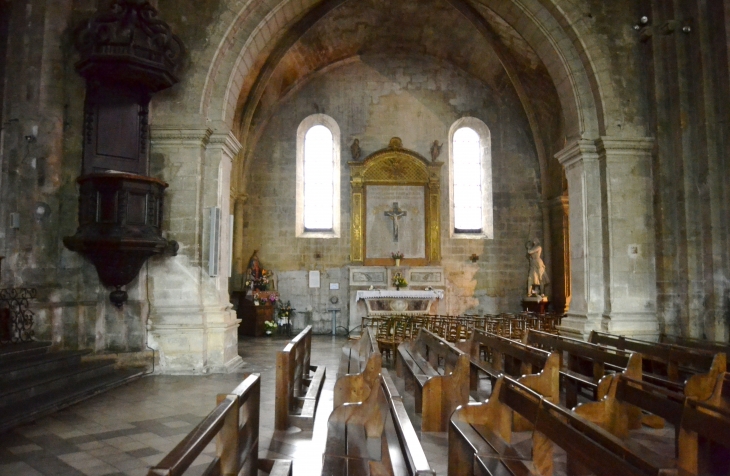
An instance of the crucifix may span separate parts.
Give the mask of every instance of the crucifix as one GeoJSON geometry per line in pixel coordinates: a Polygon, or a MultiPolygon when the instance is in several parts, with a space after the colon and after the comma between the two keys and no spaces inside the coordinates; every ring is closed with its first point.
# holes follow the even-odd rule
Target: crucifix
{"type": "Polygon", "coordinates": [[[393,225],[394,241],[398,243],[399,233],[399,219],[407,215],[406,211],[400,209],[398,202],[393,202],[393,209],[385,212],[384,213],[385,216],[391,218],[393,221],[393,225]]]}

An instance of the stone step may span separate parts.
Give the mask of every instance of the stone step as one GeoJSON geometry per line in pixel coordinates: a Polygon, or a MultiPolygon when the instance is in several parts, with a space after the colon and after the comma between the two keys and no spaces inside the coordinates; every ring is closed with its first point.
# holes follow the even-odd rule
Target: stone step
{"type": "Polygon", "coordinates": [[[115,370],[110,373],[91,379],[83,380],[79,382],[71,382],[50,392],[32,396],[27,399],[0,407],[0,432],[4,432],[17,426],[37,419],[94,396],[105,392],[142,377],[145,372],[142,368],[136,369],[115,370]]]}
{"type": "Polygon", "coordinates": [[[40,373],[12,382],[0,382],[0,414],[4,413],[4,407],[17,402],[22,402],[34,397],[58,391],[69,386],[79,385],[87,380],[100,378],[114,372],[114,361],[97,361],[95,362],[85,362],[65,369],[40,373]]]}
{"type": "Polygon", "coordinates": [[[31,354],[22,359],[16,359],[6,362],[2,362],[0,369],[0,382],[4,385],[17,381],[29,378],[35,375],[46,374],[78,366],[81,362],[81,358],[91,352],[89,349],[85,351],[66,351],[52,352],[35,355],[31,354]]]}
{"type": "Polygon", "coordinates": [[[5,366],[6,363],[25,359],[35,355],[39,355],[46,354],[51,346],[51,342],[37,342],[33,342],[14,344],[9,344],[0,346],[0,365],[5,366]]]}

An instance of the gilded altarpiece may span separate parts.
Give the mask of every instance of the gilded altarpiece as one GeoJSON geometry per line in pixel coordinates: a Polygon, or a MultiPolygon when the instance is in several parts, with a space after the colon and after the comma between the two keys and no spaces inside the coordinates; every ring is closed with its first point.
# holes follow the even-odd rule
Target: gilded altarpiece
{"type": "MultiPolygon", "coordinates": [[[[382,253],[368,253],[368,229],[373,220],[387,220],[379,211],[376,217],[368,217],[368,189],[373,193],[378,189],[382,195],[383,187],[410,189],[422,187],[422,208],[407,210],[409,219],[418,216],[423,232],[422,240],[424,253],[415,253],[413,257],[406,255],[401,262],[403,266],[423,266],[440,263],[441,257],[440,202],[441,204],[440,190],[442,162],[432,162],[415,152],[404,148],[399,138],[392,138],[388,147],[372,154],[360,162],[349,162],[351,174],[352,211],[351,230],[351,261],[366,266],[387,266],[393,264],[393,260],[382,253]]],[[[397,231],[388,229],[396,235],[396,242],[392,243],[393,250],[398,250],[397,231]]]]}

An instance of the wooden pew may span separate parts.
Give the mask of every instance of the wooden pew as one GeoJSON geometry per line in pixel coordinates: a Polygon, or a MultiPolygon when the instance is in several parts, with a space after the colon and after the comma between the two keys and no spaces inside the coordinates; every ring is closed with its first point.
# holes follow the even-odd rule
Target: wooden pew
{"type": "Polygon", "coordinates": [[[258,458],[260,392],[260,374],[251,374],[230,394],[220,394],[217,398],[218,406],[183,439],[161,462],[149,469],[148,476],[178,476],[184,473],[212,440],[216,437],[216,457],[205,470],[204,474],[214,474],[248,476],[257,476],[259,469],[273,476],[292,476],[292,465],[290,460],[267,460],[258,458]]]}
{"type": "Polygon", "coordinates": [[[346,343],[343,347],[337,374],[338,379],[344,375],[361,373],[367,366],[367,362],[371,354],[379,351],[375,333],[369,327],[365,327],[362,332],[361,337],[357,339],[352,339],[346,343]]]}
{"type": "Polygon", "coordinates": [[[399,475],[404,474],[416,476],[436,475],[429,465],[415,431],[407,415],[402,399],[388,374],[385,368],[378,377],[378,382],[365,401],[356,403],[346,403],[334,409],[328,420],[328,431],[325,452],[323,456],[323,476],[399,475]]]}
{"type": "Polygon", "coordinates": [[[676,389],[671,383],[679,384],[681,389],[687,396],[705,400],[711,395],[718,375],[726,373],[726,354],[721,352],[715,352],[672,345],[649,342],[615,335],[592,331],[588,341],[593,343],[636,352],[641,352],[644,362],[644,379],[671,389],[676,389]],[[667,380],[656,375],[657,366],[665,368],[667,380]],[[647,372],[647,361],[653,364],[647,372]]]}
{"type": "Polygon", "coordinates": [[[574,461],[587,468],[598,476],[653,475],[668,474],[664,471],[665,461],[652,455],[636,451],[620,439],[571,411],[557,406],[509,377],[503,376],[498,379],[491,397],[486,402],[469,404],[458,408],[450,419],[448,469],[449,476],[465,476],[475,474],[533,474],[532,469],[542,476],[553,475],[553,445],[557,444],[568,454],[568,461],[574,461]],[[514,412],[519,414],[534,426],[531,446],[523,448],[512,444],[513,439],[511,421],[514,412]]]}
{"type": "MultiPolygon", "coordinates": [[[[716,404],[720,397],[718,390],[708,401],[702,402],[689,398],[685,399],[678,435],[678,456],[677,465],[680,475],[696,475],[705,474],[714,476],[727,475],[730,466],[730,413],[725,409],[720,409],[716,404]],[[708,462],[700,461],[701,437],[710,443],[706,446],[711,452],[706,455],[708,462]],[[724,447],[718,449],[718,444],[724,447]]],[[[718,383],[715,389],[722,386],[721,379],[724,377],[718,377],[718,383]]]]}
{"type": "Polygon", "coordinates": [[[664,334],[660,334],[660,343],[677,345],[690,348],[701,349],[717,352],[723,352],[727,355],[730,354],[730,344],[717,341],[711,341],[703,339],[679,336],[664,334]]]}
{"type": "MultiPolygon", "coordinates": [[[[677,434],[676,442],[678,459],[676,466],[692,474],[698,474],[698,464],[701,446],[698,442],[698,435],[710,441],[710,445],[704,445],[710,452],[710,458],[720,456],[725,459],[723,474],[727,474],[729,453],[718,448],[712,442],[718,443],[730,448],[730,441],[722,439],[730,436],[730,411],[719,406],[722,397],[723,377],[719,376],[716,380],[711,397],[702,402],[653,384],[634,379],[622,374],[605,377],[611,384],[605,397],[600,402],[592,402],[579,405],[574,409],[575,413],[600,426],[621,439],[628,439],[627,443],[635,447],[637,451],[646,451],[647,449],[630,441],[628,430],[640,428],[632,412],[632,408],[639,408],[660,417],[673,425],[677,434]],[[703,414],[698,417],[703,422],[699,425],[695,419],[697,410],[703,414]],[[682,430],[683,425],[687,431],[682,430]]],[[[720,465],[715,461],[707,464],[703,471],[714,469],[720,465]]],[[[676,464],[672,461],[667,463],[667,469],[674,468],[676,464]]]]}
{"type": "Polygon", "coordinates": [[[493,385],[500,374],[506,374],[518,377],[519,382],[542,395],[553,403],[558,404],[560,399],[559,373],[560,369],[560,357],[558,353],[546,351],[484,331],[475,330],[462,349],[470,353],[470,390],[477,390],[479,371],[488,375],[493,385]],[[519,363],[519,369],[514,369],[510,372],[506,368],[507,358],[519,363]],[[491,362],[483,361],[481,357],[483,350],[487,350],[487,354],[491,356],[491,362]]]}
{"type": "Polygon", "coordinates": [[[324,381],[326,370],[324,366],[314,366],[310,365],[312,327],[311,324],[287,344],[283,350],[277,353],[276,368],[275,413],[275,430],[285,430],[291,425],[296,426],[304,430],[312,430],[317,406],[324,381]]]}
{"type": "Polygon", "coordinates": [[[666,377],[674,381],[681,381],[686,376],[709,371],[718,352],[710,350],[693,348],[680,345],[645,341],[607,333],[592,331],[589,337],[589,342],[619,349],[643,353],[645,365],[650,363],[653,368],[649,371],[659,374],[663,373],[666,377]]]}
{"type": "Polygon", "coordinates": [[[415,411],[422,414],[421,430],[428,432],[442,432],[447,430],[449,417],[455,408],[469,401],[469,373],[470,363],[469,356],[442,338],[425,329],[420,329],[417,339],[399,344],[396,362],[397,375],[405,380],[407,390],[414,390],[415,411]]]}
{"type": "Polygon", "coordinates": [[[629,367],[642,371],[641,354],[606,348],[579,340],[558,336],[535,330],[528,330],[524,338],[524,343],[558,353],[561,358],[560,374],[566,396],[565,401],[567,408],[573,408],[578,404],[577,396],[582,388],[590,389],[592,394],[592,400],[600,399],[598,383],[606,373],[606,367],[609,366],[613,369],[623,370],[629,367]],[[563,354],[567,354],[567,363],[564,358],[563,354]]]}
{"type": "Polygon", "coordinates": [[[372,390],[377,385],[382,366],[382,356],[378,349],[378,345],[375,339],[375,335],[366,328],[359,340],[348,342],[343,350],[343,356],[340,363],[340,371],[345,370],[344,359],[347,354],[347,367],[349,373],[341,375],[338,371],[338,377],[334,387],[333,402],[333,409],[345,403],[363,402],[372,390]],[[358,355],[353,355],[354,351],[358,355]]]}

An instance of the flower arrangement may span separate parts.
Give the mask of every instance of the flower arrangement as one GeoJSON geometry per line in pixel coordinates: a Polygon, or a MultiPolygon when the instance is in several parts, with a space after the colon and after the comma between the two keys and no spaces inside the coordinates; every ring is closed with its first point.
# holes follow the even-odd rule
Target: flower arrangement
{"type": "Polygon", "coordinates": [[[271,305],[275,305],[277,303],[278,299],[278,295],[277,295],[274,293],[273,293],[269,295],[268,300],[271,305]]]}
{"type": "Polygon", "coordinates": [[[404,277],[403,276],[400,272],[396,272],[393,277],[393,286],[395,286],[397,290],[401,287],[406,287],[408,284],[404,277]]]}
{"type": "Polygon", "coordinates": [[[260,277],[251,277],[245,281],[245,287],[261,291],[266,290],[267,287],[270,281],[270,279],[273,273],[270,270],[262,269],[260,277]]]}
{"type": "Polygon", "coordinates": [[[404,254],[402,252],[398,251],[394,252],[392,252],[391,255],[392,259],[397,260],[402,259],[404,258],[404,254]]]}
{"type": "Polygon", "coordinates": [[[277,329],[278,325],[277,324],[274,320],[269,320],[271,321],[266,320],[268,321],[264,321],[264,325],[267,334],[273,333],[272,332],[277,329]]]}
{"type": "Polygon", "coordinates": [[[284,319],[289,320],[294,310],[291,306],[290,301],[287,301],[286,304],[280,304],[280,306],[278,309],[278,316],[280,319],[284,319]]]}

